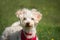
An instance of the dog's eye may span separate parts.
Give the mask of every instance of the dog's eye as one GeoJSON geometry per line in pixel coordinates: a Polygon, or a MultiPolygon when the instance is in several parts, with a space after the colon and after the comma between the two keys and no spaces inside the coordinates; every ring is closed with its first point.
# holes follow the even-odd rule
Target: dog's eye
{"type": "Polygon", "coordinates": [[[34,20],[34,18],[31,18],[31,20],[34,20]]]}
{"type": "Polygon", "coordinates": [[[23,20],[26,20],[26,18],[23,18],[23,20]]]}

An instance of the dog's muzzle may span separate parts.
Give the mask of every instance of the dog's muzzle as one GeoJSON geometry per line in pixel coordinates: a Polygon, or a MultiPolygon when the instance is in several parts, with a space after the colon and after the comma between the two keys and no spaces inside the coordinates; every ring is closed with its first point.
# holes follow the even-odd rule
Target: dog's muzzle
{"type": "Polygon", "coordinates": [[[28,21],[25,26],[26,27],[32,27],[28,21]]]}

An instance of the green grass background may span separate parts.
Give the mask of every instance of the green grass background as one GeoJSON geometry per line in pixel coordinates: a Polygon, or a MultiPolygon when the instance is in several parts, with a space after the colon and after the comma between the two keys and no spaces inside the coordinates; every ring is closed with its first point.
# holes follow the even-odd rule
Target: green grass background
{"type": "Polygon", "coordinates": [[[14,22],[18,20],[16,16],[15,17],[15,13],[18,9],[23,8],[29,8],[30,9],[35,8],[40,11],[43,15],[42,19],[38,25],[37,30],[37,34],[39,38],[39,40],[60,40],[60,0],[0,0],[0,35],[1,35],[3,31],[5,28],[5,27],[9,26],[14,22]]]}

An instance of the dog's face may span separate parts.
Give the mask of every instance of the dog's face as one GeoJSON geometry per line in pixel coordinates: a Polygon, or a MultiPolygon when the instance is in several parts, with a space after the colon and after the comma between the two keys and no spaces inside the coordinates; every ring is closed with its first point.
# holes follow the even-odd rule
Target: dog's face
{"type": "Polygon", "coordinates": [[[30,10],[26,9],[21,9],[23,10],[18,10],[16,13],[17,16],[20,20],[22,26],[27,28],[31,28],[36,26],[35,25],[41,20],[42,17],[42,14],[35,9],[30,10]]]}

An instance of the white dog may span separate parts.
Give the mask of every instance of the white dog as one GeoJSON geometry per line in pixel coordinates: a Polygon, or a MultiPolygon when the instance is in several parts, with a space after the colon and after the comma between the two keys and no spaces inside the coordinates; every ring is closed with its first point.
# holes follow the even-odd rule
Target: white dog
{"type": "Polygon", "coordinates": [[[21,20],[19,21],[14,23],[9,27],[6,28],[2,35],[2,39],[0,40],[38,40],[38,38],[36,34],[36,29],[37,23],[41,20],[42,16],[42,14],[35,9],[30,10],[25,8],[21,9],[16,12],[17,17],[21,20]],[[21,26],[22,26],[22,27],[21,28],[21,26]]]}

